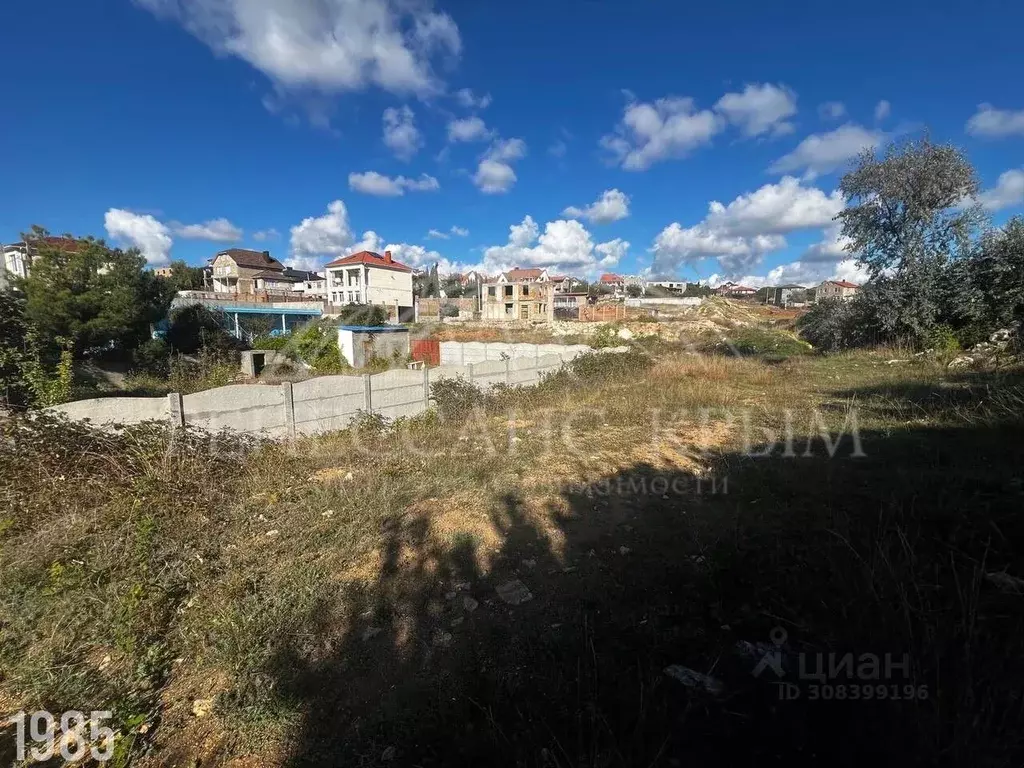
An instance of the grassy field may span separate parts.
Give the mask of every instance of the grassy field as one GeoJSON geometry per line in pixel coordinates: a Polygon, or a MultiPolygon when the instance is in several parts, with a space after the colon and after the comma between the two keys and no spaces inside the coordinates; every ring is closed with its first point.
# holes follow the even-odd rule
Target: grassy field
{"type": "MultiPolygon", "coordinates": [[[[41,419],[0,421],[0,710],[110,709],[119,734],[115,765],[360,766],[384,765],[656,766],[819,763],[833,765],[1010,765],[1024,761],[1024,698],[1024,521],[1024,381],[1017,369],[991,373],[950,372],[937,361],[884,350],[821,358],[786,342],[762,356],[697,355],[682,344],[652,340],[628,355],[586,356],[538,388],[481,394],[457,386],[438,392],[439,412],[392,426],[368,417],[350,431],[282,446],[141,428],[111,436],[41,419]]],[[[0,766],[14,751],[0,737],[0,766]]]]}

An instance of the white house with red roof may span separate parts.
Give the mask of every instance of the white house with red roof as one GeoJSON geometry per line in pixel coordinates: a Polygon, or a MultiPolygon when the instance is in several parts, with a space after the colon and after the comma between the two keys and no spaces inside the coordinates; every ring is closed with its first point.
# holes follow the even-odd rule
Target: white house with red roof
{"type": "Polygon", "coordinates": [[[625,286],[625,281],[623,277],[617,274],[611,273],[605,273],[600,276],[599,281],[600,285],[611,289],[617,293],[621,292],[625,286]]]}
{"type": "Polygon", "coordinates": [[[327,278],[327,297],[330,304],[374,304],[389,307],[397,307],[399,317],[411,312],[414,305],[413,292],[413,269],[393,259],[390,250],[382,255],[368,251],[362,251],[346,257],[334,260],[325,266],[327,278]]]}

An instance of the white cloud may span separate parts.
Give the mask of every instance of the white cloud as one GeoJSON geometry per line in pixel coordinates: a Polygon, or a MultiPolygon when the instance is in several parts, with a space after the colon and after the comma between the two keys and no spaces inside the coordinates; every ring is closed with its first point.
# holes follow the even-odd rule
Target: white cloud
{"type": "Polygon", "coordinates": [[[171,228],[175,235],[187,239],[207,240],[217,242],[234,242],[240,240],[244,232],[225,218],[218,218],[199,224],[186,225],[172,221],[171,228]]]}
{"type": "Polygon", "coordinates": [[[219,54],[240,58],[268,76],[279,89],[333,93],[376,87],[395,93],[431,94],[442,90],[433,70],[434,59],[456,56],[461,52],[461,41],[456,23],[446,14],[433,11],[429,2],[405,2],[401,0],[261,0],[257,2],[234,0],[135,0],[137,4],[157,15],[173,19],[219,54]]]}
{"type": "Polygon", "coordinates": [[[446,240],[450,238],[450,236],[448,233],[442,232],[436,229],[430,229],[426,236],[429,239],[441,239],[446,240]]]}
{"type": "Polygon", "coordinates": [[[826,120],[836,120],[840,119],[846,115],[846,108],[843,102],[835,101],[821,103],[818,108],[819,117],[826,120]]]}
{"type": "Polygon", "coordinates": [[[296,257],[335,257],[348,254],[353,240],[353,234],[349,224],[346,206],[340,199],[329,203],[325,216],[304,218],[301,223],[291,228],[291,254],[296,257]]]}
{"type": "Polygon", "coordinates": [[[736,276],[713,274],[707,282],[714,287],[728,279],[753,288],[791,284],[813,287],[825,280],[846,280],[862,285],[868,278],[867,271],[852,259],[848,259],[835,263],[807,263],[799,261],[778,265],[764,275],[750,274],[736,276]]]}
{"type": "Polygon", "coordinates": [[[794,126],[785,119],[797,114],[796,95],[790,88],[765,83],[760,85],[756,84],[747,84],[741,93],[727,93],[715,104],[715,109],[747,137],[756,137],[763,134],[780,135],[792,132],[794,126]]]}
{"type": "Polygon", "coordinates": [[[527,150],[525,142],[517,137],[512,139],[495,141],[482,158],[473,177],[474,184],[485,194],[495,194],[507,192],[515,184],[517,177],[510,163],[525,156],[527,150]]]}
{"type": "Polygon", "coordinates": [[[801,257],[801,261],[813,263],[826,262],[834,263],[851,257],[846,248],[851,241],[841,235],[841,227],[836,225],[823,230],[823,236],[822,240],[810,246],[801,257]]]}
{"type": "Polygon", "coordinates": [[[992,212],[1024,204],[1024,168],[1008,170],[999,176],[996,186],[979,194],[978,200],[985,209],[992,212]]]}
{"type": "Polygon", "coordinates": [[[885,135],[878,131],[872,131],[852,123],[848,123],[832,131],[808,136],[791,152],[776,160],[769,168],[770,172],[782,174],[804,170],[804,179],[812,179],[819,175],[839,169],[865,149],[878,147],[885,140],[885,135]]]}
{"type": "Polygon", "coordinates": [[[582,218],[594,224],[605,224],[620,220],[629,216],[629,197],[617,189],[613,189],[605,191],[597,201],[583,208],[571,206],[562,211],[562,215],[573,218],[582,218]]]}
{"type": "Polygon", "coordinates": [[[978,105],[978,110],[968,121],[965,129],[968,134],[979,137],[992,138],[1002,138],[1015,135],[1024,136],[1024,109],[1015,111],[998,109],[987,103],[978,105]]]}
{"type": "Polygon", "coordinates": [[[465,237],[471,233],[468,229],[453,225],[450,230],[452,234],[461,237],[465,237]]]}
{"type": "Polygon", "coordinates": [[[874,117],[876,121],[882,121],[889,117],[891,113],[891,105],[889,101],[882,99],[876,105],[874,111],[874,117]]]}
{"type": "Polygon", "coordinates": [[[437,251],[428,249],[420,245],[401,243],[390,243],[382,248],[391,252],[394,259],[399,262],[415,268],[425,268],[437,263],[439,272],[444,273],[459,271],[457,266],[444,257],[437,251]]]}
{"type": "Polygon", "coordinates": [[[622,119],[612,134],[605,135],[600,141],[601,146],[609,152],[614,162],[627,170],[644,170],[659,161],[687,156],[693,149],[709,142],[724,126],[724,120],[710,110],[697,110],[692,98],[667,97],[648,103],[629,102],[625,108],[622,119]]]}
{"type": "Polygon", "coordinates": [[[398,108],[391,107],[384,110],[382,118],[383,126],[383,140],[385,145],[389,147],[397,158],[407,161],[413,157],[423,145],[423,139],[414,122],[414,114],[411,108],[406,105],[398,108]]]}
{"type": "Polygon", "coordinates": [[[350,188],[361,193],[378,196],[402,196],[407,191],[435,191],[441,188],[436,178],[423,173],[418,179],[401,176],[392,178],[373,171],[361,173],[350,173],[348,179],[350,188]]]}
{"type": "Polygon", "coordinates": [[[258,242],[262,242],[267,240],[276,239],[281,235],[275,228],[267,228],[269,229],[255,231],[252,235],[252,239],[258,242]]]}
{"type": "Polygon", "coordinates": [[[448,140],[452,142],[465,142],[484,141],[492,137],[492,132],[488,130],[483,120],[475,116],[449,121],[447,128],[448,140]]]}
{"type": "Polygon", "coordinates": [[[168,263],[173,240],[168,227],[151,215],[136,214],[123,209],[110,208],[106,213],[104,220],[106,231],[109,237],[126,243],[140,250],[148,263],[154,265],[168,263]]]}
{"type": "Polygon", "coordinates": [[[485,249],[483,269],[489,273],[504,271],[513,267],[543,267],[555,272],[566,272],[580,274],[592,274],[599,270],[616,264],[627,252],[629,243],[620,239],[594,245],[590,234],[580,222],[573,220],[558,220],[547,223],[542,234],[533,218],[527,215],[520,224],[511,226],[508,244],[501,246],[493,246],[485,249]]]}
{"type": "Polygon", "coordinates": [[[658,274],[675,274],[682,264],[691,264],[708,257],[717,258],[721,267],[732,275],[758,264],[765,253],[785,248],[784,234],[799,230],[831,226],[834,217],[844,206],[843,195],[837,190],[829,194],[815,187],[805,187],[794,177],[785,177],[776,184],[768,184],[751,193],[739,196],[727,205],[717,201],[711,201],[705,219],[691,227],[684,227],[676,221],[656,235],[652,248],[654,259],[652,270],[658,274]]]}
{"type": "Polygon", "coordinates": [[[566,141],[559,139],[550,145],[547,151],[553,157],[560,158],[565,156],[568,148],[566,141]]]}
{"type": "Polygon", "coordinates": [[[455,92],[454,96],[460,105],[466,108],[473,109],[471,108],[485,109],[491,104],[492,98],[490,94],[482,94],[479,96],[475,95],[471,89],[467,88],[463,88],[455,92]]]}

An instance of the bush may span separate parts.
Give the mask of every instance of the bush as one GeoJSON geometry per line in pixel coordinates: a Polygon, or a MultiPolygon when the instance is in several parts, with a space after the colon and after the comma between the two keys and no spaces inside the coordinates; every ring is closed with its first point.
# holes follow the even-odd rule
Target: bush
{"type": "Polygon", "coordinates": [[[961,346],[958,337],[948,325],[938,325],[927,334],[926,341],[927,347],[937,352],[946,353],[952,353],[960,350],[961,346]]]}
{"type": "Polygon", "coordinates": [[[366,326],[377,326],[384,325],[388,319],[387,309],[379,305],[345,305],[340,312],[340,325],[366,326]]]}
{"type": "Polygon", "coordinates": [[[267,350],[280,351],[284,350],[289,346],[290,340],[289,336],[285,335],[262,335],[254,338],[250,344],[250,347],[255,350],[267,350]]]}
{"type": "Polygon", "coordinates": [[[459,307],[455,304],[444,304],[440,306],[439,315],[442,318],[457,318],[459,315],[459,307]]]}
{"type": "Polygon", "coordinates": [[[745,355],[761,356],[779,358],[789,357],[808,353],[811,349],[809,344],[783,331],[747,327],[738,329],[730,336],[728,343],[730,350],[745,355]]]}
{"type": "Polygon", "coordinates": [[[211,310],[199,304],[176,308],[170,315],[170,324],[165,336],[167,343],[176,351],[183,354],[194,354],[204,347],[221,352],[237,352],[244,348],[242,344],[227,332],[226,327],[227,320],[223,312],[211,310]]]}
{"type": "Polygon", "coordinates": [[[870,299],[861,294],[850,300],[826,299],[818,302],[798,321],[797,326],[801,336],[818,350],[825,352],[830,352],[877,343],[882,340],[875,311],[870,299]]]}
{"type": "Polygon", "coordinates": [[[443,378],[430,385],[431,397],[435,402],[441,417],[446,420],[453,419],[464,419],[476,408],[484,406],[485,396],[481,389],[463,377],[459,376],[454,378],[443,378]]]}
{"type": "Polygon", "coordinates": [[[134,371],[147,373],[159,376],[167,376],[170,371],[170,365],[173,352],[170,346],[165,340],[157,338],[148,340],[139,346],[132,354],[132,365],[134,371]]]}

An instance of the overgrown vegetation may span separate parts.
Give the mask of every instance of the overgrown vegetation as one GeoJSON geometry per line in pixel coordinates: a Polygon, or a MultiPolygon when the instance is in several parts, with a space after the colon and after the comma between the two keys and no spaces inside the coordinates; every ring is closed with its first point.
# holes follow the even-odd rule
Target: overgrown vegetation
{"type": "Polygon", "coordinates": [[[942,348],[967,347],[987,339],[992,332],[1005,328],[1014,329],[1019,339],[1024,312],[1024,221],[1014,217],[1001,229],[988,228],[982,207],[974,201],[980,191],[975,169],[958,149],[924,140],[890,145],[881,160],[870,150],[863,154],[854,168],[843,177],[839,187],[850,203],[838,216],[849,253],[868,269],[871,278],[855,298],[844,304],[823,300],[801,319],[801,333],[818,348],[833,350],[875,344],[895,344],[922,348],[938,342],[942,348]]]}
{"type": "Polygon", "coordinates": [[[389,423],[379,417],[357,421],[350,430],[279,447],[138,427],[107,434],[42,418],[4,421],[0,442],[0,697],[27,709],[113,708],[124,745],[178,765],[235,757],[269,765],[371,764],[385,754],[410,765],[457,753],[484,763],[500,751],[514,761],[575,744],[583,764],[646,765],[670,758],[731,764],[800,759],[811,752],[832,764],[908,760],[994,766],[1020,762],[1017,722],[1024,630],[1011,580],[1024,574],[1015,469],[1021,461],[1022,374],[951,374],[931,360],[888,366],[889,352],[794,357],[770,367],[755,357],[700,356],[667,346],[656,360],[641,353],[585,355],[538,387],[481,392],[464,381],[433,388],[440,414],[389,423]],[[928,688],[927,700],[843,703],[779,702],[774,685],[753,676],[734,647],[768,642],[779,625],[787,631],[786,653],[908,653],[907,683],[928,688]],[[725,699],[685,688],[662,674],[673,663],[718,677],[725,699]],[[514,577],[530,588],[532,601],[508,606],[494,590],[514,577]],[[854,458],[848,419],[855,408],[863,455],[854,458]],[[785,455],[787,428],[798,455],[785,455]]]}

